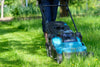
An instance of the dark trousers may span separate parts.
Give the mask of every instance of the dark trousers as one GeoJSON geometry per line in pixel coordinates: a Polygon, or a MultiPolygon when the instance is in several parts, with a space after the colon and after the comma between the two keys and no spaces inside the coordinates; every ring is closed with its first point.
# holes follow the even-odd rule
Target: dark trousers
{"type": "Polygon", "coordinates": [[[55,7],[51,6],[53,7],[49,6],[44,7],[41,5],[58,5],[59,1],[60,0],[41,0],[41,2],[39,6],[40,6],[40,8],[42,16],[42,22],[43,32],[46,32],[45,28],[47,27],[45,27],[46,23],[53,21],[55,21],[56,20],[57,10],[58,7],[55,7]]]}

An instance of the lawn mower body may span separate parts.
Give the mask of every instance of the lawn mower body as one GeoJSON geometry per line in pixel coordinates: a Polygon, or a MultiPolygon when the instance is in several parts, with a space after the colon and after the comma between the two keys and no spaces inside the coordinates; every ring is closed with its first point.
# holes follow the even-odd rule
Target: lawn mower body
{"type": "Polygon", "coordinates": [[[51,58],[51,56],[55,59],[56,57],[57,62],[60,63],[61,63],[63,59],[63,55],[64,53],[67,54],[68,59],[70,58],[71,54],[74,53],[78,54],[81,53],[86,53],[87,49],[84,43],[82,43],[82,41],[80,40],[82,40],[80,36],[79,36],[71,30],[70,30],[69,26],[65,23],[61,21],[54,21],[56,22],[51,22],[46,24],[48,28],[47,29],[49,44],[49,45],[47,49],[47,53],[49,57],[50,56],[51,58]],[[70,54],[70,56],[68,56],[69,55],[70,54]]]}

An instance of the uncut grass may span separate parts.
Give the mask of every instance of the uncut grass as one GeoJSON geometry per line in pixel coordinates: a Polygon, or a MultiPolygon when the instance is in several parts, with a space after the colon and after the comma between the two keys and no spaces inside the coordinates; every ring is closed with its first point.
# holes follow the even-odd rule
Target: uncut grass
{"type": "MultiPolygon", "coordinates": [[[[83,41],[87,47],[87,50],[90,51],[94,52],[94,57],[85,57],[85,59],[82,57],[76,57],[76,56],[69,60],[64,59],[64,61],[60,65],[55,62],[52,58],[47,57],[46,53],[45,44],[44,46],[45,42],[44,35],[43,35],[41,23],[41,19],[35,20],[37,19],[29,20],[15,20],[8,23],[0,22],[0,55],[0,67],[5,67],[9,66],[14,67],[47,67],[67,67],[65,66],[72,67],[100,67],[100,49],[100,22],[99,24],[100,19],[99,19],[100,17],[76,17],[78,18],[74,18],[74,19],[79,30],[82,33],[83,37],[83,41]]],[[[72,23],[70,18],[60,18],[56,20],[61,20],[67,22],[67,23],[70,27],[72,29],[75,31],[75,30],[72,23]]]]}

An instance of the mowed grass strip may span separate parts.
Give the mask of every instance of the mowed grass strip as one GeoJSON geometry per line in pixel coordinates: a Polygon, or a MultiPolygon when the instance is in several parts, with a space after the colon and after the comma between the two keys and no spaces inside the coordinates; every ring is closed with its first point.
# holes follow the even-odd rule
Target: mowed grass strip
{"type": "MultiPolygon", "coordinates": [[[[69,60],[64,59],[64,61],[60,64],[56,63],[56,61],[51,58],[47,57],[46,52],[45,45],[45,41],[44,36],[42,30],[41,19],[23,20],[15,20],[8,23],[2,22],[0,22],[0,67],[100,67],[100,34],[100,17],[78,17],[74,18],[76,25],[80,33],[81,32],[83,36],[83,41],[87,47],[87,50],[93,52],[94,52],[94,57],[91,56],[87,57],[78,57],[76,56],[72,58],[69,60]]],[[[74,27],[70,18],[60,18],[56,20],[58,20],[66,22],[70,27],[71,29],[75,31],[74,27]]]]}

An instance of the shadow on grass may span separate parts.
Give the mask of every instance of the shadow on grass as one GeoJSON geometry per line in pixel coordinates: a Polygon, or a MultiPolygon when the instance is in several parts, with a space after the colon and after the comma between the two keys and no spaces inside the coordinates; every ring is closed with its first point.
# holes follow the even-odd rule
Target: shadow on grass
{"type": "Polygon", "coordinates": [[[6,42],[0,42],[0,53],[8,51],[9,51],[13,50],[11,49],[9,43],[8,45],[8,41],[4,41],[6,42]]]}
{"type": "Polygon", "coordinates": [[[0,51],[1,53],[7,51],[9,51],[13,49],[19,50],[23,50],[29,52],[31,54],[37,54],[38,52],[36,51],[41,50],[42,50],[45,48],[45,44],[44,39],[41,35],[40,37],[36,37],[36,38],[30,40],[31,42],[30,44],[29,41],[23,41],[9,40],[9,41],[5,39],[4,41],[0,42],[0,51]],[[43,49],[42,49],[42,48],[43,48],[43,49]]]}
{"type": "Polygon", "coordinates": [[[15,28],[9,28],[5,29],[0,29],[0,35],[8,34],[9,33],[18,32],[19,30],[15,28]]]}
{"type": "MultiPolygon", "coordinates": [[[[18,27],[17,28],[17,29],[21,29],[26,31],[33,30],[37,30],[41,28],[42,28],[42,24],[40,20],[30,20],[26,21],[22,21],[22,23],[20,20],[20,23],[18,27]]],[[[18,21],[18,23],[19,23],[19,22],[18,21]]],[[[15,24],[16,24],[16,23],[15,22],[15,24]]]]}
{"type": "Polygon", "coordinates": [[[45,52],[47,51],[42,50],[45,49],[45,42],[43,37],[41,36],[39,37],[37,37],[33,39],[32,40],[31,38],[32,42],[31,44],[22,44],[21,48],[19,44],[19,46],[17,45],[15,46],[19,47],[18,50],[24,50],[28,52],[29,54],[36,55],[34,54],[38,55],[42,55],[41,56],[47,53],[45,52]],[[38,51],[39,50],[41,51],[38,51]]]}
{"type": "Polygon", "coordinates": [[[7,60],[7,58],[0,58],[0,61],[3,65],[8,67],[10,65],[12,66],[15,65],[21,65],[22,61],[20,59],[16,60],[7,60]],[[8,64],[9,64],[9,65],[8,65],[8,64]]]}

